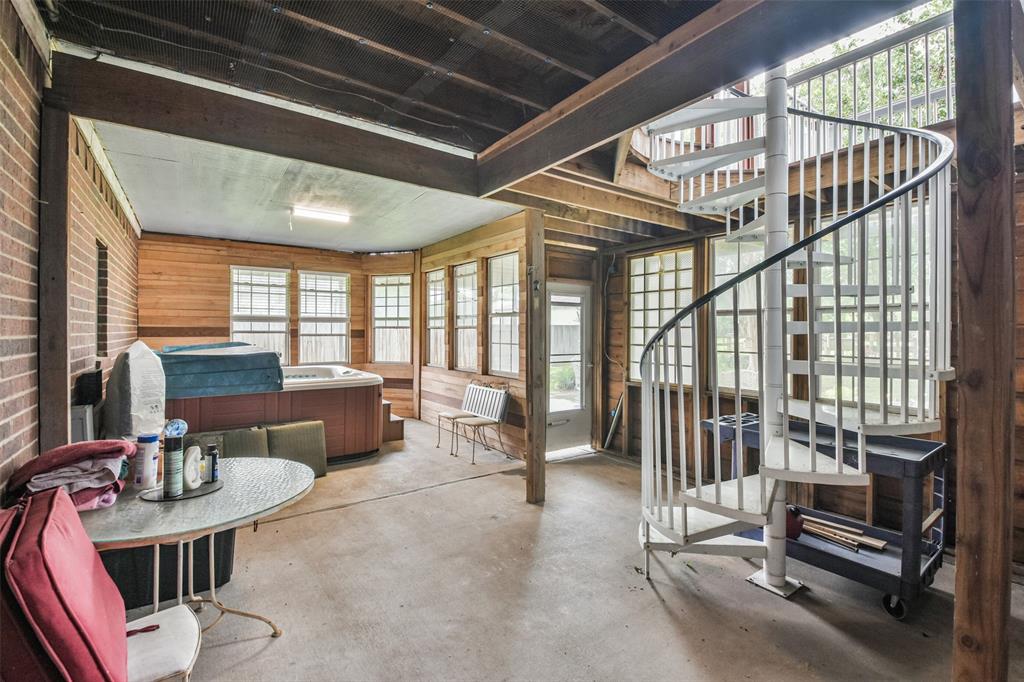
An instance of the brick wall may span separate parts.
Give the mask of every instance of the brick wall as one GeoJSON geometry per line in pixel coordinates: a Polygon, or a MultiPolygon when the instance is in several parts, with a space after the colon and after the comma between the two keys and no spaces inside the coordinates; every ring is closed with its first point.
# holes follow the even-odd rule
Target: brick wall
{"type": "Polygon", "coordinates": [[[36,454],[38,439],[37,407],[38,403],[37,344],[38,164],[39,160],[40,102],[45,70],[10,2],[0,2],[0,489],[16,468],[36,454]]]}
{"type": "Polygon", "coordinates": [[[107,374],[118,354],[138,338],[138,239],[86,142],[86,138],[76,125],[72,123],[69,140],[70,262],[69,285],[69,357],[71,386],[79,374],[93,369],[98,360],[107,374]],[[101,249],[105,251],[106,271],[106,300],[102,303],[98,297],[102,272],[101,249]],[[106,314],[106,324],[98,327],[103,317],[101,313],[106,314]]]}

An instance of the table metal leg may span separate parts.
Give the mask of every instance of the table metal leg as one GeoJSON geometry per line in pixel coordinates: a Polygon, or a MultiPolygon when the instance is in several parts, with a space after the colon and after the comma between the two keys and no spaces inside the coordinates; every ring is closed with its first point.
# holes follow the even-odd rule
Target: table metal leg
{"type": "Polygon", "coordinates": [[[153,547],[153,613],[159,612],[160,594],[160,545],[156,543],[153,547]]]}
{"type": "Polygon", "coordinates": [[[183,602],[182,586],[183,576],[183,541],[179,540],[177,543],[177,575],[176,592],[177,604],[180,606],[183,602]]]}
{"type": "Polygon", "coordinates": [[[221,612],[216,617],[213,622],[203,628],[203,632],[208,631],[218,623],[225,614],[230,614],[262,621],[272,628],[272,637],[276,638],[281,636],[284,632],[270,619],[261,615],[225,606],[217,598],[215,580],[215,559],[214,542],[215,534],[211,534],[207,537],[209,545],[208,553],[209,569],[209,585],[210,597],[206,599],[194,596],[194,603],[201,604],[209,603],[221,612]]]}

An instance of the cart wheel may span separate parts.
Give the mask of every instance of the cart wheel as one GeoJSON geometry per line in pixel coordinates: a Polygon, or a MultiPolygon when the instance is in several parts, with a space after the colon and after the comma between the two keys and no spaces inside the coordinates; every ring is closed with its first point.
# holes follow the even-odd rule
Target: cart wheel
{"type": "Polygon", "coordinates": [[[903,620],[908,614],[909,610],[906,601],[893,595],[887,594],[883,597],[882,603],[884,610],[891,616],[897,620],[903,620]]]}

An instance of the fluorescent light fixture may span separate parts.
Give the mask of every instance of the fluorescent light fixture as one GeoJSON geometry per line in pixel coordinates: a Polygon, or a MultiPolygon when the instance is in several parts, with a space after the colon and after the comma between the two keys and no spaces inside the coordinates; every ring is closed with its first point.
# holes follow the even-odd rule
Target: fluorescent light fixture
{"type": "Polygon", "coordinates": [[[351,220],[349,213],[329,211],[299,206],[292,206],[292,216],[297,217],[314,219],[342,223],[347,223],[351,220]]]}

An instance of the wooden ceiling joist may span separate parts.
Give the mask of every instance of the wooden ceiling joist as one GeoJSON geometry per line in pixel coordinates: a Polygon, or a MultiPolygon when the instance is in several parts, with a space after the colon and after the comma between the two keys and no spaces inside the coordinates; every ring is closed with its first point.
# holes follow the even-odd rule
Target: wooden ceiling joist
{"type": "MultiPolygon", "coordinates": [[[[503,134],[508,132],[508,127],[495,124],[490,118],[481,115],[471,116],[427,102],[409,97],[404,93],[395,91],[346,75],[341,71],[336,71],[260,49],[158,17],[133,10],[126,6],[100,0],[91,0],[91,4],[124,17],[149,24],[176,35],[185,36],[230,50],[251,61],[254,66],[265,60],[289,70],[301,72],[342,85],[355,86],[375,95],[399,101],[412,108],[430,112],[444,117],[503,134]]],[[[478,115],[484,111],[478,106],[478,115]]]]}
{"type": "Polygon", "coordinates": [[[631,20],[616,12],[604,4],[599,0],[582,0],[583,3],[596,12],[614,22],[643,39],[648,43],[653,43],[657,41],[658,37],[631,20]]]}
{"type": "Polygon", "coordinates": [[[311,29],[319,30],[344,39],[352,40],[367,49],[377,51],[404,61],[428,72],[435,72],[446,75],[454,81],[489,94],[504,98],[532,108],[538,111],[545,111],[551,105],[542,101],[544,95],[539,92],[529,95],[520,95],[505,87],[498,87],[490,83],[465,73],[458,69],[444,63],[434,63],[418,56],[396,45],[390,45],[372,39],[360,33],[328,23],[285,7],[281,7],[279,15],[311,29]]]}
{"type": "Polygon", "coordinates": [[[547,216],[583,224],[601,227],[643,237],[661,237],[671,232],[669,228],[664,228],[641,221],[565,204],[508,190],[492,195],[492,199],[524,207],[540,209],[547,216]]]}
{"type": "Polygon", "coordinates": [[[641,199],[611,193],[554,177],[540,175],[525,179],[512,187],[515,192],[637,220],[679,230],[686,230],[690,228],[690,221],[688,217],[678,212],[674,205],[667,206],[641,199]]]}
{"type": "MultiPolygon", "coordinates": [[[[551,64],[571,74],[588,82],[595,81],[596,75],[590,71],[577,67],[542,50],[531,46],[502,32],[501,26],[491,26],[477,21],[436,1],[426,3],[433,11],[451,20],[473,29],[519,52],[529,55],[547,64],[551,64]]],[[[498,8],[502,11],[508,11],[499,4],[498,8]]]]}
{"type": "Polygon", "coordinates": [[[612,140],[630,130],[700,98],[713,91],[805,53],[825,43],[882,20],[917,4],[917,0],[841,0],[813,3],[790,0],[733,0],[716,4],[639,53],[604,74],[479,154],[480,190],[485,196],[612,140]]]}
{"type": "Polygon", "coordinates": [[[575,222],[556,217],[545,215],[545,225],[547,230],[597,239],[611,243],[626,243],[632,241],[631,234],[597,226],[575,222]]]}
{"type": "Polygon", "coordinates": [[[590,250],[599,250],[609,245],[607,242],[597,239],[579,235],[571,234],[545,229],[545,243],[579,248],[581,247],[590,250]]]}
{"type": "Polygon", "coordinates": [[[217,143],[315,163],[466,195],[477,195],[474,160],[385,135],[163,77],[57,52],[53,58],[53,85],[43,93],[45,104],[78,116],[217,143]]]}

